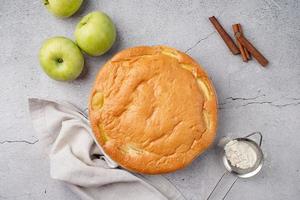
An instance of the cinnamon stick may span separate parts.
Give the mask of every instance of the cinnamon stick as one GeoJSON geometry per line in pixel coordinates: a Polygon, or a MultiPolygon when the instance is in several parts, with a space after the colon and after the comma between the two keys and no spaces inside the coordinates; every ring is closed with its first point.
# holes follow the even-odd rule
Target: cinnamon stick
{"type": "MultiPolygon", "coordinates": [[[[244,48],[238,40],[236,38],[237,42],[237,45],[241,53],[242,58],[244,62],[248,62],[248,59],[244,48]]],[[[232,25],[232,26],[234,34],[238,33],[236,32],[241,32],[239,28],[240,28],[239,25],[240,24],[236,24],[232,25]]]]}
{"type": "Polygon", "coordinates": [[[234,55],[239,54],[240,52],[240,51],[231,38],[221,25],[218,21],[215,16],[211,16],[213,17],[209,17],[209,19],[214,26],[217,31],[224,41],[227,46],[234,55]]]}
{"type": "MultiPolygon", "coordinates": [[[[247,59],[250,60],[251,58],[249,51],[244,47],[243,46],[247,59]]],[[[238,24],[239,32],[241,32],[242,35],[243,33],[243,32],[241,24],[238,24]]]]}
{"type": "Polygon", "coordinates": [[[252,55],[261,65],[265,67],[268,63],[268,61],[254,46],[239,32],[238,31],[235,35],[237,39],[252,55]]]}

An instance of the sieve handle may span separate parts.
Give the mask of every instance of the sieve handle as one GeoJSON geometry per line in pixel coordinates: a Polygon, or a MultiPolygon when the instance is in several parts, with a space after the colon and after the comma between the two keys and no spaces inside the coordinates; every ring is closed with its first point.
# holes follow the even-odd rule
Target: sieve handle
{"type": "Polygon", "coordinates": [[[262,144],[263,137],[261,133],[262,132],[254,132],[244,137],[248,138],[255,135],[259,135],[259,142],[258,143],[260,147],[262,144]]]}
{"type": "Polygon", "coordinates": [[[225,200],[226,198],[226,197],[238,179],[239,178],[228,171],[225,171],[216,184],[213,189],[210,193],[206,200],[225,200]]]}

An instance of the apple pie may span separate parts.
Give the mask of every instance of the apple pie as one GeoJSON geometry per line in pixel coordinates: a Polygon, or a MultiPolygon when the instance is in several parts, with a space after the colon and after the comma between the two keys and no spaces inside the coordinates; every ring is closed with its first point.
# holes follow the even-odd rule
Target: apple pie
{"type": "Polygon", "coordinates": [[[89,116],[93,132],[97,141],[108,155],[122,167],[131,171],[148,174],[157,174],[171,172],[186,166],[211,145],[215,137],[217,124],[217,100],[215,91],[212,83],[205,72],[198,63],[189,56],[173,48],[162,46],[141,46],[124,50],[118,53],[102,67],[93,86],[89,100],[89,116]]]}

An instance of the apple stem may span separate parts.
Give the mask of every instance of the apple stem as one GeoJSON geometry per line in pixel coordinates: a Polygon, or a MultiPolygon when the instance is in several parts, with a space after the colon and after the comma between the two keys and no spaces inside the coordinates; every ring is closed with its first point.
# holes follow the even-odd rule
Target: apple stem
{"type": "Polygon", "coordinates": [[[63,59],[62,58],[58,58],[57,61],[58,63],[62,63],[63,61],[63,59]]]}
{"type": "Polygon", "coordinates": [[[48,5],[49,3],[49,1],[48,0],[44,0],[44,5],[48,5]]]}

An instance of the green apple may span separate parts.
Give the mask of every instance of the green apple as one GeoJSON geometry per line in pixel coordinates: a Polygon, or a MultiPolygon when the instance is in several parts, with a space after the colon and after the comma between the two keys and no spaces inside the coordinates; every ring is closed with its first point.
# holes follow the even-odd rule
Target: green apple
{"type": "Polygon", "coordinates": [[[68,17],[74,14],[80,7],[83,1],[84,0],[43,0],[44,4],[48,10],[56,16],[59,17],[68,17]]]}
{"type": "Polygon", "coordinates": [[[47,75],[52,78],[56,80],[65,81],[74,80],[79,76],[83,69],[84,63],[84,59],[82,54],[80,50],[76,44],[71,40],[67,38],[63,37],[54,37],[45,41],[42,46],[39,53],[39,58],[42,68],[47,75]]]}
{"type": "Polygon", "coordinates": [[[78,45],[83,51],[92,56],[98,56],[103,54],[109,50],[112,46],[115,41],[116,37],[116,29],[114,24],[108,15],[102,12],[92,12],[87,15],[83,17],[76,27],[75,34],[76,41],[78,45]]]}

